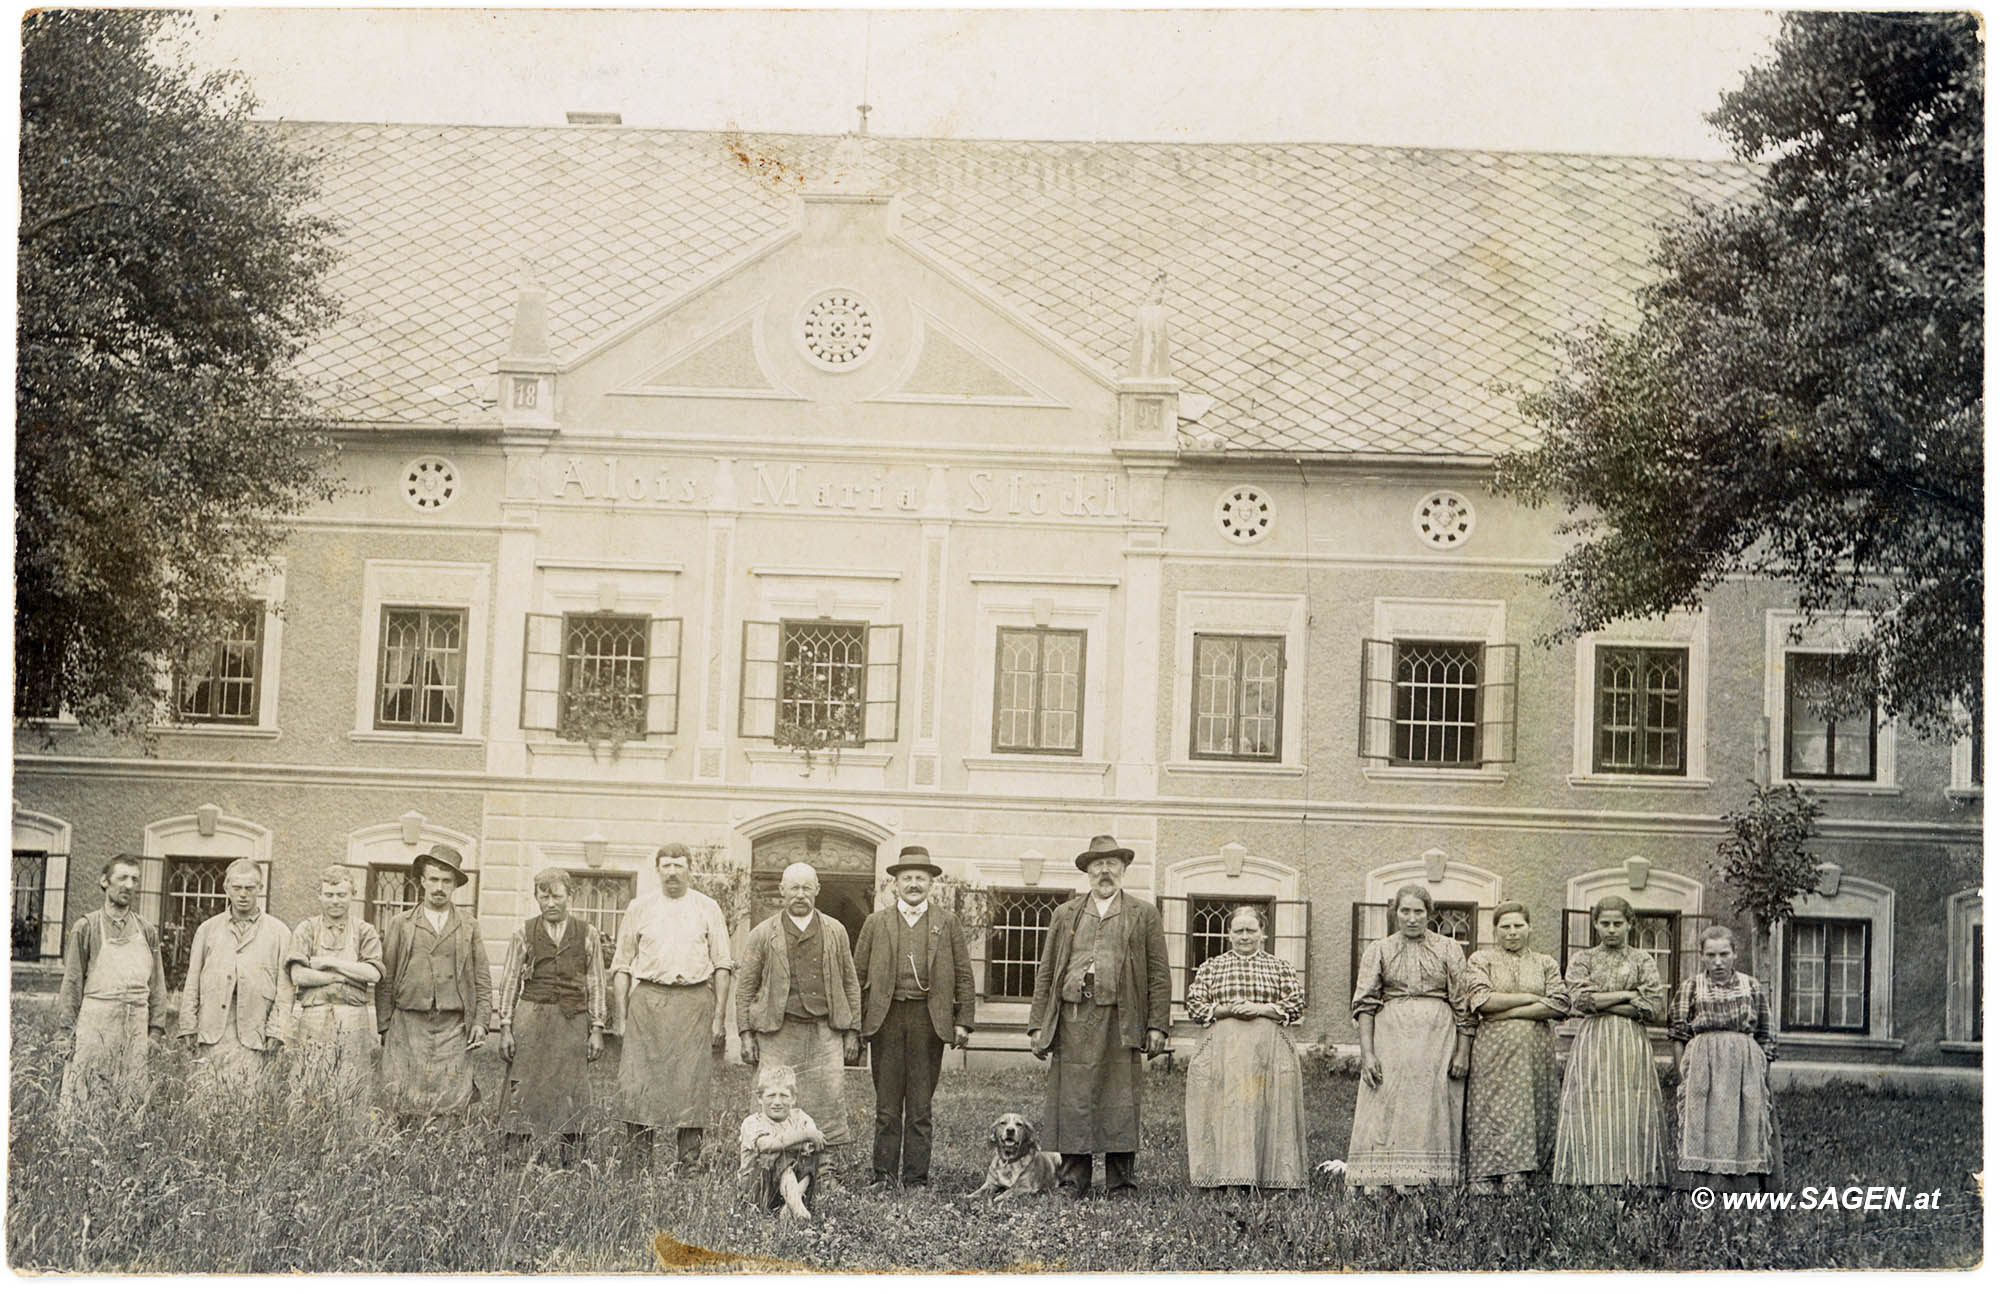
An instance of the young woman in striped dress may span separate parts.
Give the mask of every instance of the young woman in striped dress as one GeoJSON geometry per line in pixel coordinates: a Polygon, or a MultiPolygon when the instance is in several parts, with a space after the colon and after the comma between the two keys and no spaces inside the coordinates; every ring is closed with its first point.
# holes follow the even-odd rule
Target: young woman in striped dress
{"type": "Polygon", "coordinates": [[[1571,1046],[1561,1095],[1552,1179],[1562,1185],[1664,1187],[1665,1182],[1662,1097],[1646,1025],[1665,1019],[1665,990],[1653,957],[1628,945],[1636,914],[1625,899],[1610,896],[1590,909],[1598,944],[1572,955],[1566,973],[1572,1013],[1584,1021],[1571,1046]]]}

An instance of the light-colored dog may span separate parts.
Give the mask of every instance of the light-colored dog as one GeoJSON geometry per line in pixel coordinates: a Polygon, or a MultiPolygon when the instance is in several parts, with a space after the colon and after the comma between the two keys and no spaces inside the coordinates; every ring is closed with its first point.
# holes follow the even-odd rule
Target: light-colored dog
{"type": "Polygon", "coordinates": [[[990,1195],[1002,1199],[1045,1193],[1057,1184],[1061,1158],[1057,1153],[1037,1150],[1035,1124],[1019,1114],[1010,1113],[999,1117],[991,1126],[989,1139],[994,1148],[985,1178],[980,1187],[965,1197],[971,1200],[990,1195]]]}

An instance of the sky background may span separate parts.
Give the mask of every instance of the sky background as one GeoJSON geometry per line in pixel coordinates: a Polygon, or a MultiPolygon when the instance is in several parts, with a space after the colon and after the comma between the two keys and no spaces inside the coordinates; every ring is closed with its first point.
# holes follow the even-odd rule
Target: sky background
{"type": "Polygon", "coordinates": [[[1114,10],[679,11],[235,8],[200,10],[187,47],[199,66],[236,69],[248,77],[268,116],[301,120],[562,124],[566,110],[619,111],[626,125],[833,133],[854,128],[865,82],[874,133],[982,138],[1314,141],[1704,157],[1729,155],[1702,118],[1754,63],[1767,57],[1778,19],[1766,10],[1114,10]]]}

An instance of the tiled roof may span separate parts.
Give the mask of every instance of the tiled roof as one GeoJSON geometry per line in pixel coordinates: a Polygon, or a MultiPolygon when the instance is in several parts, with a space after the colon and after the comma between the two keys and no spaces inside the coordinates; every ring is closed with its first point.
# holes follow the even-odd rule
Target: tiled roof
{"type": "MultiPolygon", "coordinates": [[[[1634,289],[1647,279],[1657,226],[1697,200],[1720,201],[1747,189],[1750,172],[1731,163],[1312,144],[1063,143],[876,138],[865,141],[869,164],[904,201],[903,233],[984,283],[1019,313],[1064,338],[1114,376],[1129,353],[1133,311],[1157,270],[1167,272],[1176,370],[1186,392],[1212,401],[1197,425],[1232,449],[1312,453],[1495,453],[1527,443],[1509,386],[1540,381],[1554,368],[1558,337],[1594,320],[1628,318],[1634,289]]],[[[335,283],[345,314],[308,356],[307,368],[342,421],[488,425],[518,277],[529,267],[548,285],[551,341],[558,355],[690,287],[788,227],[793,191],[825,165],[837,136],[760,136],[631,128],[290,124],[286,136],[325,155],[325,202],[345,229],[335,283]]]]}

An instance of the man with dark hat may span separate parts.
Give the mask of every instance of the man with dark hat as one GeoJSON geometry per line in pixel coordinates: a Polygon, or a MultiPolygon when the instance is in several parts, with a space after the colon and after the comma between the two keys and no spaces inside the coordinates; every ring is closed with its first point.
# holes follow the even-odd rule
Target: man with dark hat
{"type": "Polygon", "coordinates": [[[469,880],[459,850],[440,843],[416,855],[409,868],[422,896],[420,904],[390,920],[383,929],[384,972],[376,993],[377,1027],[383,1033],[382,1084],[388,1108],[404,1122],[465,1115],[477,1097],[469,1052],[485,1043],[491,997],[491,974],[485,949],[474,922],[456,911],[452,894],[469,880]]]}
{"type": "Polygon", "coordinates": [[[868,914],[854,951],[863,994],[861,1033],[871,1040],[876,1113],[871,1186],[891,1186],[899,1179],[906,1187],[926,1187],[931,1155],[932,1102],[945,1046],[965,1047],[974,1019],[973,979],[965,939],[955,916],[929,901],[933,883],[942,872],[923,846],[905,846],[888,870],[896,896],[895,905],[868,914]]]}
{"type": "Polygon", "coordinates": [[[1064,1190],[1079,1196],[1090,1190],[1093,1152],[1104,1154],[1107,1188],[1112,1194],[1137,1189],[1132,1175],[1139,1142],[1142,1057],[1157,1054],[1165,1047],[1170,997],[1169,964],[1161,919],[1155,906],[1122,891],[1122,880],[1134,853],[1101,834],[1075,860],[1089,878],[1089,890],[1059,907],[1051,917],[1037,971],[1029,1032],[1037,1058],[1054,1057],[1049,1073],[1041,1145],[1062,1155],[1060,1180],[1064,1190]]]}

